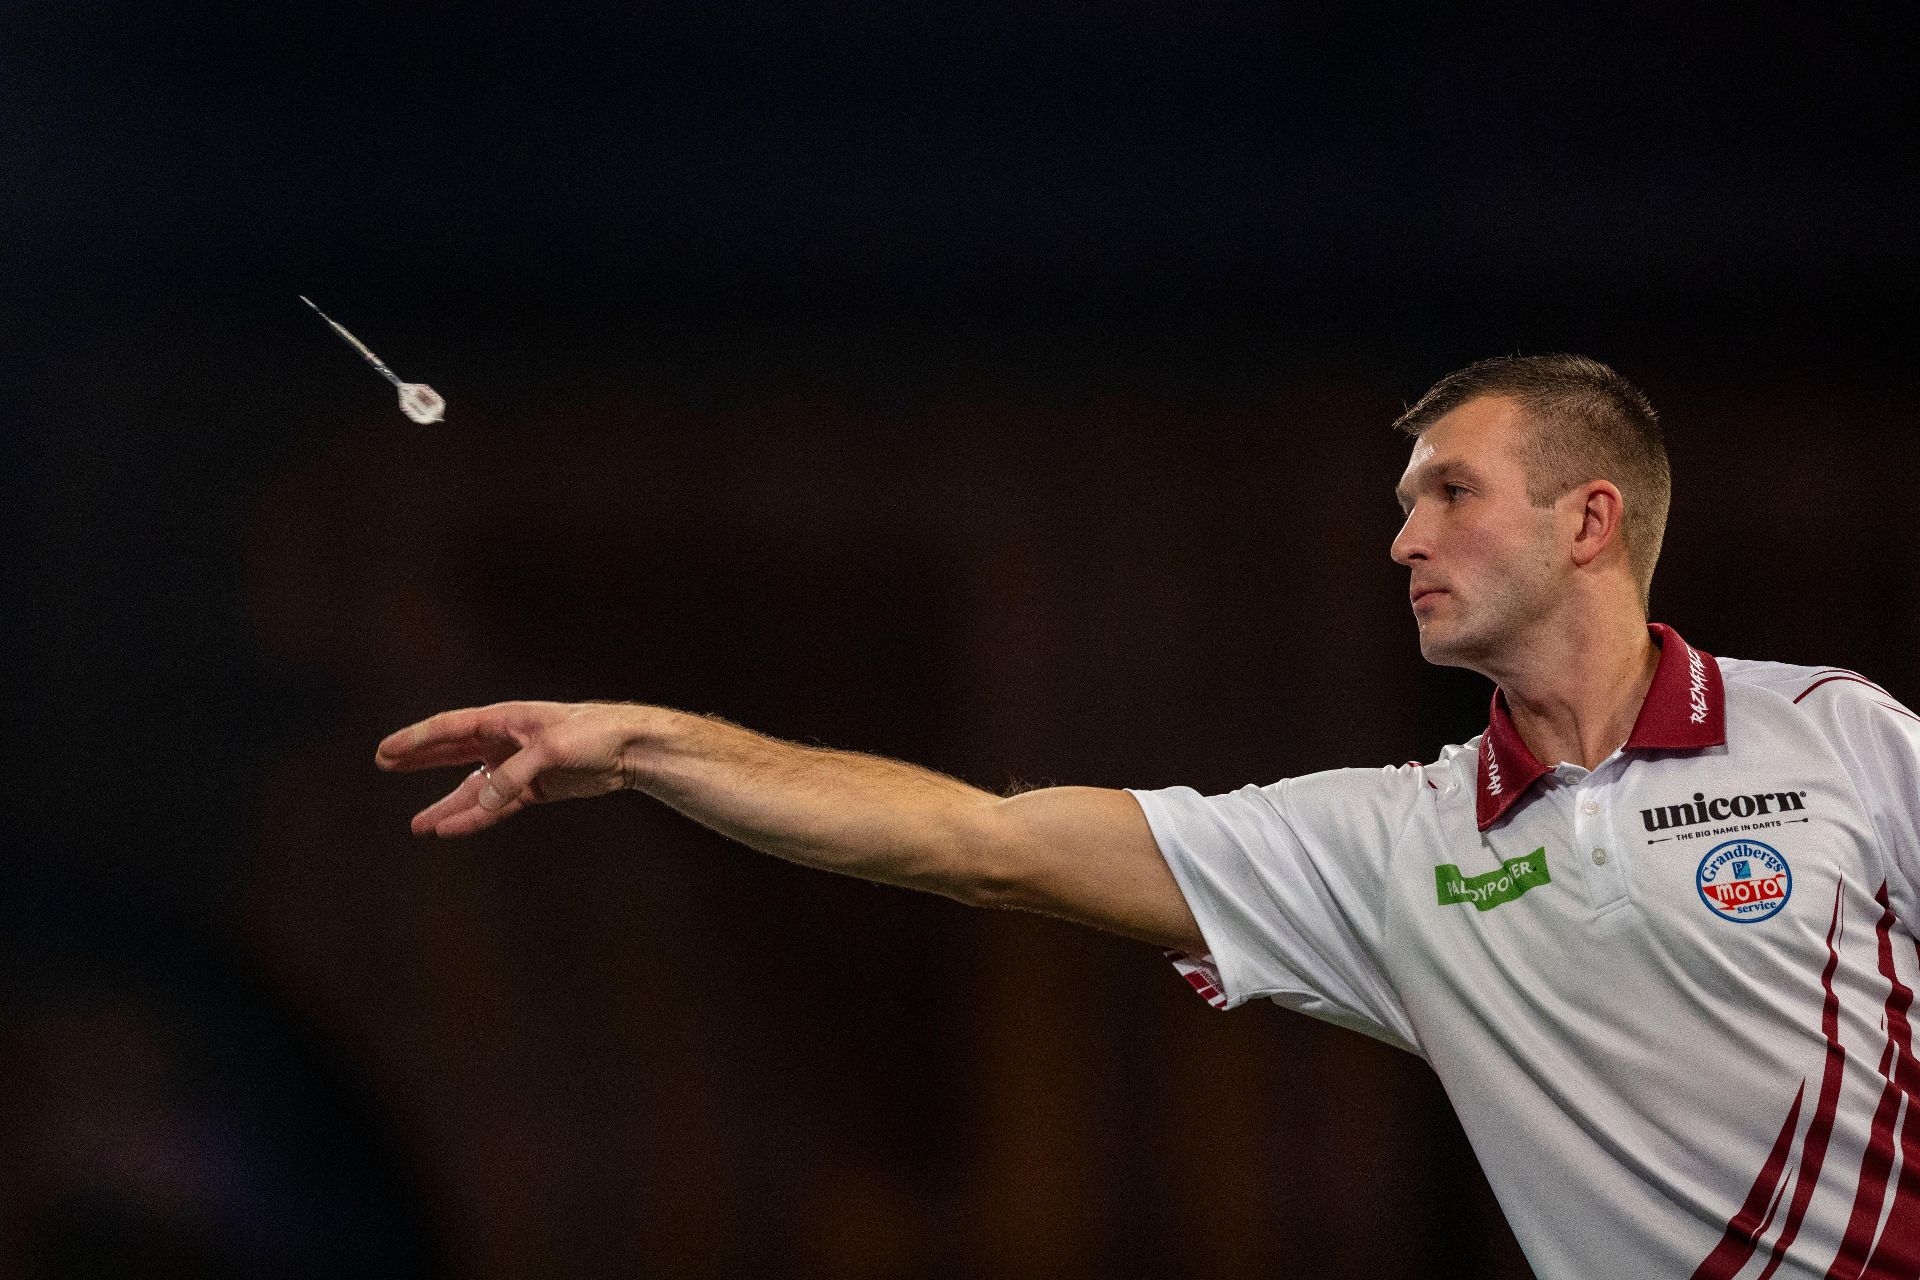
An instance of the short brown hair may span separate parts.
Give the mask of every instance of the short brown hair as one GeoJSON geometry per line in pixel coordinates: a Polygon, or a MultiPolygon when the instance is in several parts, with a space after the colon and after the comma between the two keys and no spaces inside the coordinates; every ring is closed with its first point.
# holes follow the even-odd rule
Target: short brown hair
{"type": "Polygon", "coordinates": [[[1521,452],[1529,499],[1535,506],[1548,506],[1575,486],[1596,479],[1609,480],[1623,496],[1622,540],[1645,605],[1664,535],[1671,494],[1670,465],[1656,412],[1643,393],[1610,367],[1589,357],[1567,354],[1497,357],[1476,362],[1439,380],[1394,423],[1395,428],[1416,439],[1439,418],[1470,401],[1490,396],[1515,400],[1530,420],[1528,439],[1521,452]]]}

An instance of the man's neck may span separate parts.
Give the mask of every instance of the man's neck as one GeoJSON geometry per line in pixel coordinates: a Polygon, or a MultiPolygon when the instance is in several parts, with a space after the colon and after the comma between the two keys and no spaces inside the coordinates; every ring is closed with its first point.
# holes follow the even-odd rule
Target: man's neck
{"type": "Polygon", "coordinates": [[[1494,676],[1503,691],[1514,727],[1538,760],[1549,765],[1565,760],[1592,769],[1626,743],[1659,665],[1660,652],[1642,618],[1618,615],[1583,626],[1560,627],[1547,645],[1531,646],[1521,663],[1494,676]]]}

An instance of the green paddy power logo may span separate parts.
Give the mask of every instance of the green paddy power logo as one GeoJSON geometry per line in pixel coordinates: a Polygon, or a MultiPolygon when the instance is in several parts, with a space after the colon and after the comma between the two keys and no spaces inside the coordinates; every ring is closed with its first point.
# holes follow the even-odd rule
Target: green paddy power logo
{"type": "Polygon", "coordinates": [[[1493,871],[1473,876],[1464,875],[1455,864],[1440,864],[1435,870],[1439,905],[1469,903],[1482,912],[1518,898],[1533,888],[1551,882],[1543,846],[1528,854],[1503,861],[1501,867],[1493,871]]]}

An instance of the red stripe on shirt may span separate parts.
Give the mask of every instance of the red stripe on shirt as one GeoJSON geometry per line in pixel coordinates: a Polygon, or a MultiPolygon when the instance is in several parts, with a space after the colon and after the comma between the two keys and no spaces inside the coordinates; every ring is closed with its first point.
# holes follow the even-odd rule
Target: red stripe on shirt
{"type": "Polygon", "coordinates": [[[1907,1050],[1910,1028],[1908,1012],[1914,993],[1898,980],[1894,968],[1890,934],[1893,917],[1884,884],[1875,899],[1884,907],[1876,926],[1880,971],[1890,981],[1884,1021],[1888,1035],[1878,1069],[1886,1081],[1874,1114],[1850,1216],[1838,1254],[1828,1272],[1829,1280],[1861,1280],[1880,1219],[1892,1164],[1894,1120],[1903,1094],[1896,1080],[1896,1063],[1907,1050]]]}
{"type": "Polygon", "coordinates": [[[1769,1154],[1742,1207],[1729,1222],[1721,1240],[1693,1274],[1691,1280],[1730,1280],[1745,1266],[1755,1249],[1760,1233],[1771,1219],[1770,1208],[1787,1160],[1805,1092],[1804,1078],[1769,1154]]]}
{"type": "Polygon", "coordinates": [[[1845,883],[1843,879],[1838,887],[1826,941],[1830,956],[1822,972],[1823,991],[1822,1031],[1828,1045],[1816,1110],[1802,1146],[1802,1156],[1790,1209],[1759,1280],[1768,1280],[1776,1271],[1797,1234],[1819,1179],[1836,1115],[1844,1069],[1845,1053],[1838,1039],[1838,998],[1832,983],[1839,960],[1834,942],[1840,923],[1845,883]]]}
{"type": "Polygon", "coordinates": [[[1199,995],[1215,1008],[1224,1009],[1227,1002],[1224,993],[1210,976],[1209,966],[1177,950],[1164,949],[1163,954],[1176,965],[1177,971],[1199,995]]]}
{"type": "MultiPolygon", "coordinates": [[[[1804,1078],[1765,1162],[1740,1209],[1728,1223],[1720,1241],[1693,1274],[1691,1280],[1730,1280],[1745,1267],[1770,1223],[1777,1203],[1776,1193],[1789,1156],[1806,1087],[1804,1078]]],[[[1827,938],[1829,960],[1823,971],[1822,1027],[1829,1046],[1816,1113],[1809,1127],[1800,1175],[1786,1226],[1767,1266],[1769,1274],[1777,1265],[1787,1242],[1796,1232],[1813,1184],[1808,1170],[1816,1177],[1823,1160],[1837,1104],[1839,1080],[1837,1028],[1837,1000],[1831,981],[1838,964],[1835,943],[1844,884],[1838,889],[1827,938]]]]}
{"type": "Polygon", "coordinates": [[[1885,689],[1869,680],[1860,673],[1849,669],[1837,668],[1827,668],[1816,673],[1816,677],[1823,676],[1838,676],[1849,677],[1867,684],[1883,693],[1888,693],[1885,689]]]}
{"type": "Polygon", "coordinates": [[[1877,685],[1855,674],[1842,674],[1828,675],[1816,680],[1792,700],[1796,704],[1818,688],[1830,682],[1851,682],[1861,684],[1883,694],[1887,693],[1877,685]]]}
{"type": "Polygon", "coordinates": [[[1886,1016],[1895,1051],[1889,1084],[1906,1097],[1907,1107],[1900,1129],[1901,1171],[1880,1237],[1862,1272],[1863,1278],[1908,1277],[1920,1272],[1920,1113],[1920,1063],[1912,1054],[1910,1010],[1914,993],[1896,977],[1891,940],[1893,916],[1887,887],[1884,882],[1875,898],[1883,909],[1879,931],[1879,967],[1891,986],[1886,1016]]]}
{"type": "Polygon", "coordinates": [[[1190,971],[1184,975],[1194,990],[1211,1004],[1217,1007],[1225,1005],[1225,997],[1211,982],[1198,972],[1190,971]]]}
{"type": "Polygon", "coordinates": [[[1901,1127],[1902,1166],[1892,1205],[1878,1242],[1863,1274],[1863,1280],[1909,1280],[1920,1272],[1920,1156],[1916,1156],[1915,1149],[1920,1143],[1920,1118],[1915,1117],[1920,1106],[1909,1094],[1908,1109],[1901,1127]]]}

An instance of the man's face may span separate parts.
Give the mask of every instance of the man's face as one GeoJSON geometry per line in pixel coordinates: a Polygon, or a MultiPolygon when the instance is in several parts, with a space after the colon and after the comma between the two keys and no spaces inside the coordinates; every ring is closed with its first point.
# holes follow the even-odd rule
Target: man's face
{"type": "Polygon", "coordinates": [[[1395,493],[1407,517],[1390,550],[1395,561],[1410,568],[1410,594],[1424,658],[1439,665],[1463,666],[1484,671],[1551,613],[1554,603],[1563,597],[1567,564],[1556,551],[1554,508],[1538,509],[1529,502],[1520,454],[1526,428],[1520,408],[1508,399],[1487,397],[1470,401],[1439,418],[1415,443],[1410,462],[1395,493]]]}

